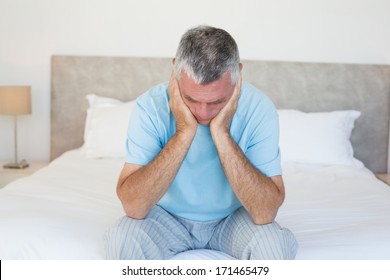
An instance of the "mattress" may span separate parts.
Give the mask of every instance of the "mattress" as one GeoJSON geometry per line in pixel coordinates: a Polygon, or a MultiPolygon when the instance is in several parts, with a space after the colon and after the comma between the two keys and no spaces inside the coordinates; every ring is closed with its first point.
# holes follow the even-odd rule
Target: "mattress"
{"type": "MultiPolygon", "coordinates": [[[[0,259],[52,259],[61,260],[104,259],[104,232],[125,214],[116,193],[116,182],[124,162],[119,159],[88,159],[78,149],[67,152],[33,175],[17,180],[0,190],[0,259]]],[[[339,259],[390,259],[390,187],[375,178],[373,173],[363,167],[341,166],[325,166],[289,163],[284,163],[283,169],[286,192],[286,199],[279,211],[276,220],[281,226],[289,228],[297,238],[299,245],[297,259],[310,260],[339,259]]],[[[197,250],[178,254],[175,259],[226,259],[230,257],[220,252],[205,250],[197,250]]]]}

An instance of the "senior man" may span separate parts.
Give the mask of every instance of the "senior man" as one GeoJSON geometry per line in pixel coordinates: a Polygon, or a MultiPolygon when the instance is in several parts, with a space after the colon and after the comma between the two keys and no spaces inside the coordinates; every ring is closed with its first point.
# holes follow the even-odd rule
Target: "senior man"
{"type": "Polygon", "coordinates": [[[285,196],[280,160],[278,115],[273,103],[256,88],[242,80],[241,72],[242,68],[236,43],[229,33],[224,30],[208,26],[200,26],[189,30],[182,36],[173,65],[172,73],[169,82],[155,86],[137,99],[136,107],[131,117],[128,128],[126,161],[118,181],[117,192],[127,215],[107,233],[107,259],[168,259],[181,252],[203,248],[221,251],[238,259],[294,259],[297,249],[297,243],[292,233],[287,229],[280,227],[274,220],[285,196]]]}

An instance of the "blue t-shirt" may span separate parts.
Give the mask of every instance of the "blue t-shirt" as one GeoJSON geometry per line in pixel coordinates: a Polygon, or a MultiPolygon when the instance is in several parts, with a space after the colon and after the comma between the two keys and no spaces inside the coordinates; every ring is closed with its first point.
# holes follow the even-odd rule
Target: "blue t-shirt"
{"type": "MultiPolygon", "coordinates": [[[[223,218],[229,215],[241,206],[225,175],[212,139],[209,126],[198,125],[198,130],[187,154],[172,184],[166,193],[157,204],[172,214],[188,219],[198,221],[209,221],[223,218]]],[[[277,112],[271,100],[250,84],[243,82],[237,110],[233,118],[230,129],[232,137],[252,164],[268,177],[281,174],[279,146],[279,129],[277,112]]],[[[161,150],[175,133],[176,129],[176,122],[169,106],[168,84],[164,83],[154,87],[138,98],[129,123],[126,146],[127,151],[126,162],[141,165],[147,165],[161,150]]]]}

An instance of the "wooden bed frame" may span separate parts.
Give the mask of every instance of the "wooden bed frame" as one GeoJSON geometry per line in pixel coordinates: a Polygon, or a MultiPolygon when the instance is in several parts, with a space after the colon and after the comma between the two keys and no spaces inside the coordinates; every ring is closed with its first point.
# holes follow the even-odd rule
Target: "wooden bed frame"
{"type": "MultiPolygon", "coordinates": [[[[317,63],[250,61],[243,61],[243,78],[257,87],[269,96],[279,109],[297,109],[307,112],[313,112],[354,109],[362,112],[361,116],[357,121],[351,140],[355,153],[355,157],[362,161],[366,167],[375,172],[384,172],[388,171],[389,150],[390,88],[390,65],[372,65],[317,63]]],[[[134,99],[152,86],[169,79],[171,68],[171,58],[103,57],[80,56],[52,56],[51,111],[51,160],[67,151],[82,146],[87,104],[85,96],[92,93],[102,96],[117,98],[125,101],[134,99]]]]}

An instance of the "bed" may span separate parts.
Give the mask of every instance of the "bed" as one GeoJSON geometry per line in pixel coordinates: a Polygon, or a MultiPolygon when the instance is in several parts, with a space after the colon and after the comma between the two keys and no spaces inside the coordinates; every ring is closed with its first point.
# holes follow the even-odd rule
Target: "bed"
{"type": "MultiPolygon", "coordinates": [[[[297,259],[312,260],[336,259],[390,259],[390,186],[377,179],[374,173],[387,172],[389,156],[390,65],[372,65],[252,61],[244,61],[243,78],[259,88],[273,100],[279,110],[283,176],[286,188],[286,199],[279,211],[276,220],[295,234],[299,244],[297,259]]],[[[104,259],[104,232],[125,214],[115,192],[117,179],[124,162],[124,140],[127,123],[135,98],[152,86],[167,80],[171,71],[169,58],[106,57],[80,56],[53,56],[51,67],[51,163],[32,175],[13,182],[0,190],[0,259],[104,259]]],[[[175,259],[224,259],[229,257],[219,252],[207,250],[196,250],[178,254],[175,259]]]]}

